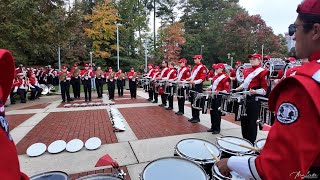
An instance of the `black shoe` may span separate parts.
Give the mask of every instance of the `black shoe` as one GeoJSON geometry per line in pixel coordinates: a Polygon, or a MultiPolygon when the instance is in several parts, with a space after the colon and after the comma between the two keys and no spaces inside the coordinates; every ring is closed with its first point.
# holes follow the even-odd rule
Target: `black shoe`
{"type": "Polygon", "coordinates": [[[179,112],[178,111],[177,115],[183,115],[185,113],[179,112]]]}
{"type": "Polygon", "coordinates": [[[211,132],[213,133],[211,134],[219,134],[221,132],[216,130],[211,132]]]}
{"type": "Polygon", "coordinates": [[[148,101],[152,101],[152,99],[145,99],[148,101]]]}
{"type": "Polygon", "coordinates": [[[221,112],[221,116],[226,116],[226,113],[225,112],[221,112]]]}
{"type": "Polygon", "coordinates": [[[194,120],[194,118],[191,118],[187,120],[190,121],[190,122],[194,120]]]}
{"type": "Polygon", "coordinates": [[[74,101],[74,99],[70,98],[69,101],[74,101]]]}
{"type": "Polygon", "coordinates": [[[26,100],[21,100],[21,103],[26,103],[26,100]]]}
{"type": "Polygon", "coordinates": [[[62,100],[62,103],[65,103],[65,100],[62,100]]]}
{"type": "Polygon", "coordinates": [[[93,100],[89,99],[90,102],[93,100]]]}
{"type": "Polygon", "coordinates": [[[152,101],[152,103],[158,103],[158,101],[152,101]]]}
{"type": "Polygon", "coordinates": [[[174,108],[170,107],[168,107],[164,109],[168,110],[172,110],[174,108]]]}
{"type": "Polygon", "coordinates": [[[192,123],[196,123],[200,122],[200,119],[194,119],[190,122],[192,123]]]}
{"type": "Polygon", "coordinates": [[[85,99],[85,102],[88,102],[88,99],[85,99]]]}
{"type": "Polygon", "coordinates": [[[177,114],[181,112],[179,111],[177,112],[174,113],[177,114]]]}
{"type": "Polygon", "coordinates": [[[67,100],[67,102],[70,102],[70,100],[67,100]]]}
{"type": "Polygon", "coordinates": [[[161,107],[165,107],[165,105],[163,104],[158,105],[161,107]]]}
{"type": "Polygon", "coordinates": [[[214,132],[214,130],[212,129],[208,129],[207,132],[214,132]]]}
{"type": "Polygon", "coordinates": [[[15,102],[11,102],[11,104],[17,104],[15,102]]]}

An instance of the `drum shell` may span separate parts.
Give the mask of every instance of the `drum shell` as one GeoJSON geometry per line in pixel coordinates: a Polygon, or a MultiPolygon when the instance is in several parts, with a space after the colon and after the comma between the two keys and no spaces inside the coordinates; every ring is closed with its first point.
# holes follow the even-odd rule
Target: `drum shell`
{"type": "Polygon", "coordinates": [[[93,175],[84,176],[77,179],[78,180],[102,180],[100,179],[105,178],[107,180],[122,180],[122,178],[119,178],[112,174],[91,174],[93,175]]]}
{"type": "MultiPolygon", "coordinates": [[[[219,145],[218,141],[216,144],[219,149],[220,149],[222,153],[221,154],[221,158],[230,158],[232,156],[240,156],[249,155],[253,155],[254,153],[253,151],[249,150],[245,152],[241,152],[234,150],[233,151],[225,148],[219,145]]],[[[223,136],[229,138],[233,138],[240,139],[249,144],[253,147],[252,142],[251,144],[248,140],[241,138],[233,136],[223,136]]]]}
{"type": "Polygon", "coordinates": [[[40,173],[32,176],[31,175],[30,180],[40,180],[44,177],[52,175],[55,173],[61,174],[65,176],[65,178],[59,179],[56,180],[71,180],[71,178],[67,173],[60,171],[50,171],[48,172],[40,173]]]}

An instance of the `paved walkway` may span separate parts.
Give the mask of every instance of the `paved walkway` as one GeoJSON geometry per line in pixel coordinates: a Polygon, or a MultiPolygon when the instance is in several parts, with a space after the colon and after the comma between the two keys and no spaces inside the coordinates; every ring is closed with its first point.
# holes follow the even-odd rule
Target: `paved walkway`
{"type": "MultiPolygon", "coordinates": [[[[173,156],[175,146],[180,140],[193,137],[194,138],[204,139],[214,143],[217,136],[229,135],[241,137],[241,130],[238,122],[234,122],[232,115],[224,116],[221,125],[222,129],[220,135],[213,135],[205,131],[210,127],[210,114],[203,114],[200,116],[201,122],[197,124],[188,123],[187,119],[191,117],[191,109],[189,104],[185,104],[185,116],[178,116],[173,113],[177,111],[177,101],[174,101],[174,111],[169,111],[145,100],[149,96],[145,92],[139,89],[137,99],[130,99],[129,92],[125,91],[123,97],[119,98],[116,95],[115,104],[110,107],[117,108],[125,119],[126,131],[122,132],[113,132],[112,125],[108,113],[109,106],[84,107],[72,108],[64,108],[59,96],[50,96],[42,97],[40,100],[28,102],[25,104],[17,104],[6,108],[11,134],[16,144],[22,171],[31,176],[39,173],[51,171],[63,171],[71,175],[72,179],[91,174],[106,172],[111,172],[110,167],[94,167],[101,156],[108,154],[122,166],[122,169],[127,172],[127,179],[138,180],[139,176],[143,169],[149,162],[162,157],[173,156]],[[72,139],[78,138],[84,141],[92,137],[98,137],[102,140],[102,144],[100,148],[93,151],[89,151],[84,148],[80,151],[75,153],[64,152],[57,154],[50,154],[47,152],[38,157],[31,158],[26,155],[26,149],[31,145],[38,142],[44,143],[48,146],[52,142],[59,139],[65,140],[67,142],[72,139]]],[[[258,132],[258,139],[267,137],[267,132],[258,132]]],[[[105,94],[103,100],[96,99],[93,101],[104,102],[110,102],[105,94]]],[[[85,101],[81,99],[75,103],[81,103],[85,101]]]]}

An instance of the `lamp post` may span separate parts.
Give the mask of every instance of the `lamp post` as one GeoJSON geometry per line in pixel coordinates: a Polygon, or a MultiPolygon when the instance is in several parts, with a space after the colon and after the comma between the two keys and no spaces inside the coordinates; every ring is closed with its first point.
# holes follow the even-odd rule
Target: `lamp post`
{"type": "Polygon", "coordinates": [[[119,70],[120,69],[119,58],[119,26],[122,26],[122,24],[117,23],[116,26],[117,40],[117,69],[119,70]]]}
{"type": "MultiPolygon", "coordinates": [[[[59,41],[58,45],[58,59],[59,73],[61,70],[61,59],[60,48],[61,50],[60,45],[60,41],[59,41]]],[[[58,93],[61,93],[61,87],[59,82],[59,88],[58,93]]],[[[60,35],[58,31],[58,41],[59,39],[60,40],[60,35]]]]}
{"type": "Polygon", "coordinates": [[[200,55],[202,55],[202,50],[203,52],[204,45],[201,45],[201,48],[200,55]]]}
{"type": "Polygon", "coordinates": [[[147,72],[148,71],[147,66],[147,41],[145,41],[145,72],[147,72]]]}
{"type": "Polygon", "coordinates": [[[92,66],[92,59],[93,53],[94,52],[90,51],[90,63],[92,66]]]}

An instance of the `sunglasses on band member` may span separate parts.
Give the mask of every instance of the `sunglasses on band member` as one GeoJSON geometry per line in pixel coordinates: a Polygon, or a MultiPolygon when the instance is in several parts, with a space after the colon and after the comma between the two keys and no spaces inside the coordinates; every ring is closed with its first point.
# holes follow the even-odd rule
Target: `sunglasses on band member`
{"type": "Polygon", "coordinates": [[[289,31],[288,29],[289,35],[289,36],[293,36],[294,35],[296,31],[298,26],[303,26],[307,24],[315,24],[313,23],[305,23],[303,24],[298,25],[296,24],[292,24],[288,27],[289,31]]]}

